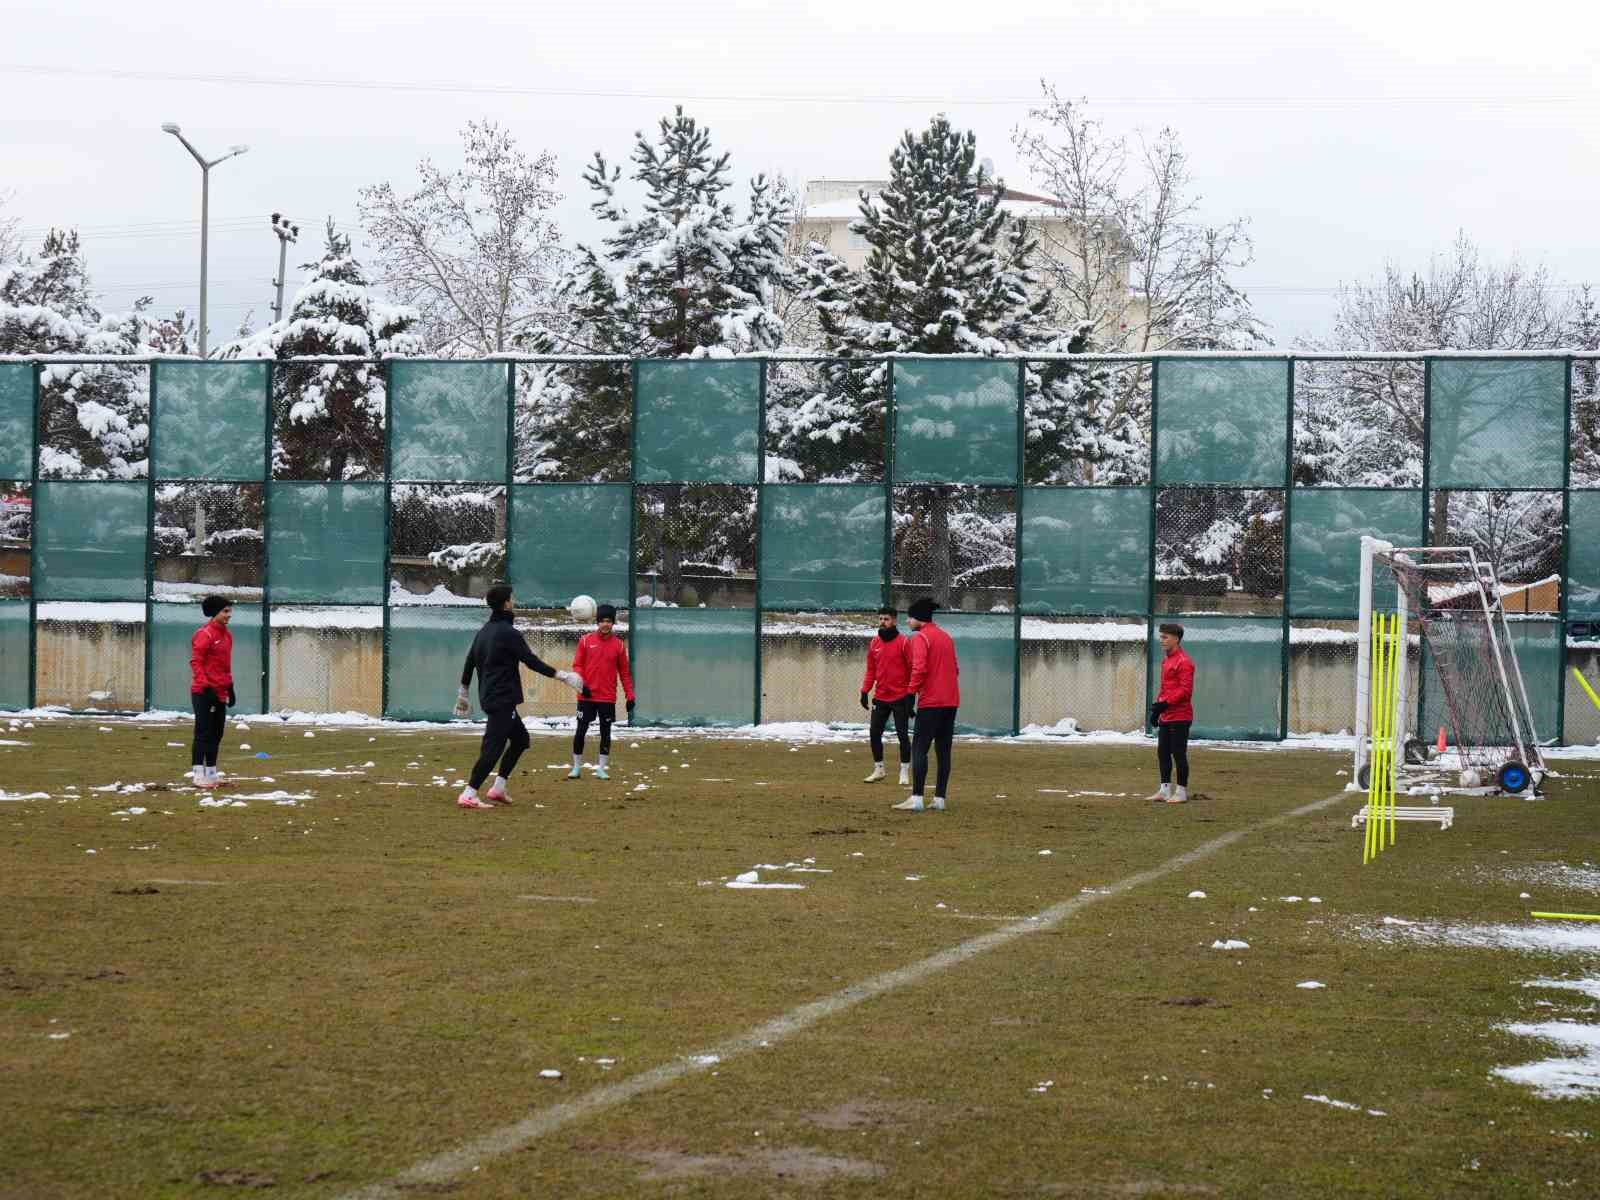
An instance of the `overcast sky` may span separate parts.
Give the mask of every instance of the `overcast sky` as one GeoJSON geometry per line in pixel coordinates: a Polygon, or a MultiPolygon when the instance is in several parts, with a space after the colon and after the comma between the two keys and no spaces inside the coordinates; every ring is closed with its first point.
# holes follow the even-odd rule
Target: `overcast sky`
{"type": "Polygon", "coordinates": [[[386,179],[409,191],[419,157],[456,162],[461,125],[488,116],[510,127],[527,150],[550,149],[562,165],[562,229],[580,239],[592,232],[580,169],[596,148],[624,161],[634,132],[681,103],[708,126],[741,175],[764,169],[796,178],[878,178],[900,133],[945,110],[1014,187],[1030,187],[1009,140],[1046,78],[1122,131],[1171,125],[1185,140],[1209,219],[1250,218],[1257,261],[1241,276],[1278,344],[1326,330],[1339,283],[1376,274],[1386,259],[1421,265],[1463,228],[1491,254],[1547,263],[1564,282],[1600,281],[1600,29],[1592,0],[1546,0],[1524,5],[1353,0],[1319,6],[1252,2],[1140,3],[1136,0],[794,4],[612,1],[588,4],[278,0],[269,20],[263,7],[183,0],[132,6],[95,0],[4,0],[0,76],[0,186],[33,242],[48,224],[78,226],[107,310],[152,293],[160,311],[197,306],[200,170],[160,123],[173,120],[209,156],[246,142],[251,151],[212,172],[211,327],[220,342],[249,310],[268,320],[277,249],[267,214],[279,209],[302,223],[290,265],[318,256],[321,223],[330,215],[355,233],[357,188],[386,179]]]}

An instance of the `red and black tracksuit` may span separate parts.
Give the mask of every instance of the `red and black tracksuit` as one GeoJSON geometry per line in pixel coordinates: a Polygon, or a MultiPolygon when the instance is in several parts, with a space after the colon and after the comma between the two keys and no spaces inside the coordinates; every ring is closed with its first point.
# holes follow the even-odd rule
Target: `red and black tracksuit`
{"type": "Polygon", "coordinates": [[[947,631],[928,621],[910,639],[911,672],[907,686],[917,697],[916,727],[913,742],[912,771],[914,796],[923,794],[927,774],[929,746],[934,747],[938,759],[935,796],[946,798],[952,763],[953,741],[960,698],[958,678],[959,666],[954,643],[947,631]]]}
{"type": "Polygon", "coordinates": [[[908,687],[911,673],[910,640],[893,626],[886,630],[879,630],[869,646],[861,691],[862,706],[867,707],[870,693],[869,742],[874,762],[880,765],[884,760],[883,734],[891,717],[894,721],[901,765],[911,761],[911,717],[914,710],[914,699],[908,687]]]}
{"type": "Polygon", "coordinates": [[[582,755],[588,726],[597,719],[600,727],[599,754],[609,756],[612,726],[616,717],[617,682],[620,677],[630,717],[636,700],[625,642],[614,633],[602,634],[598,630],[583,636],[579,641],[572,668],[583,680],[587,690],[578,702],[578,720],[572,747],[574,755],[582,755]]]}
{"type": "Polygon", "coordinates": [[[1187,743],[1194,716],[1192,702],[1195,668],[1193,661],[1180,645],[1163,659],[1154,715],[1157,726],[1158,758],[1161,783],[1170,784],[1175,766],[1178,786],[1187,787],[1189,774],[1187,743]]]}
{"type": "Polygon", "coordinates": [[[231,671],[232,635],[227,626],[208,619],[194,634],[191,641],[191,697],[194,713],[194,733],[192,747],[192,765],[212,767],[216,765],[224,728],[227,707],[235,702],[235,695],[231,671]]]}
{"type": "Polygon", "coordinates": [[[554,678],[556,671],[532,653],[509,611],[495,611],[478,632],[467,655],[460,682],[463,688],[470,686],[475,671],[479,680],[479,704],[487,717],[479,757],[468,780],[473,789],[480,787],[499,761],[498,775],[507,779],[531,741],[516,706],[524,700],[519,667],[524,664],[537,674],[554,678]]]}

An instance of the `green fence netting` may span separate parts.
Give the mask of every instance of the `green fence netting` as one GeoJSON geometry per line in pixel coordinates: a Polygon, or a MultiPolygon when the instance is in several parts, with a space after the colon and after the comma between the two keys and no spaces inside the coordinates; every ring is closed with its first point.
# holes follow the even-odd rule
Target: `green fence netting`
{"type": "Polygon", "coordinates": [[[882,602],[886,500],[882,486],[829,484],[771,485],[764,489],[759,540],[761,603],[765,609],[872,610],[882,602]]]}
{"type": "Polygon", "coordinates": [[[1023,495],[1021,598],[1022,611],[1036,614],[1143,614],[1149,606],[1150,490],[1145,488],[1028,488],[1023,495]]]}
{"type": "MultiPolygon", "coordinates": [[[[465,656],[489,612],[482,606],[408,606],[391,607],[386,660],[387,688],[386,715],[399,720],[450,720],[465,656]]],[[[477,703],[477,678],[469,690],[474,721],[484,719],[477,703]]]]}
{"type": "Polygon", "coordinates": [[[741,725],[752,723],[755,713],[757,613],[752,609],[686,609],[642,607],[631,614],[630,650],[637,691],[639,721],[676,726],[741,725]]]}
{"type": "Polygon", "coordinates": [[[637,363],[635,482],[757,483],[761,418],[761,363],[753,361],[686,362],[651,360],[637,363]]]}
{"type": "Polygon", "coordinates": [[[1160,360],[1156,375],[1156,482],[1161,485],[1284,486],[1286,471],[1289,365],[1286,360],[1160,360]]]}
{"type": "Polygon", "coordinates": [[[382,484],[318,484],[275,482],[268,485],[268,585],[274,602],[341,604],[375,604],[384,601],[385,496],[382,484]]]}
{"type": "Polygon", "coordinates": [[[0,600],[0,709],[22,709],[28,706],[30,699],[30,604],[24,600],[0,600]]]}
{"type": "MultiPolygon", "coordinates": [[[[1418,490],[1381,491],[1364,489],[1296,489],[1292,495],[1291,526],[1288,573],[1289,613],[1297,617],[1352,617],[1358,614],[1361,537],[1368,534],[1401,545],[1419,545],[1423,534],[1423,494],[1418,490]]],[[[1374,595],[1393,595],[1392,578],[1385,593],[1375,590],[1374,595]]],[[[1384,586],[1377,580],[1374,589],[1384,586]]]]}
{"type": "Polygon", "coordinates": [[[197,362],[165,361],[153,365],[154,450],[156,479],[262,480],[265,473],[264,433],[268,395],[268,364],[260,361],[232,362],[197,362]]]}
{"type": "Polygon", "coordinates": [[[148,490],[146,483],[53,481],[39,483],[34,491],[34,594],[42,599],[101,600],[142,600],[146,594],[148,490]]]}
{"type": "Polygon", "coordinates": [[[1567,544],[1568,562],[1567,583],[1569,616],[1588,620],[1600,620],[1600,491],[1575,491],[1569,495],[1569,534],[1567,544]]]}
{"type": "MultiPolygon", "coordinates": [[[[1179,622],[1185,630],[1182,646],[1195,662],[1194,709],[1192,736],[1259,740],[1279,737],[1283,656],[1283,627],[1279,620],[1198,616],[1183,616],[1179,622]]],[[[1157,639],[1150,640],[1150,697],[1158,695],[1163,651],[1157,639]]]]}
{"type": "Polygon", "coordinates": [[[28,479],[32,477],[33,429],[33,368],[30,364],[0,363],[0,479],[28,479]]]}
{"type": "Polygon", "coordinates": [[[894,480],[899,483],[1015,484],[1018,480],[1018,417],[1020,364],[1014,362],[907,360],[894,362],[894,480]]]}
{"type": "MultiPolygon", "coordinates": [[[[150,707],[164,710],[191,711],[191,648],[193,635],[207,620],[197,603],[161,603],[152,605],[153,623],[149,631],[150,681],[150,707]]],[[[228,628],[233,637],[232,671],[238,704],[228,712],[231,717],[264,712],[262,688],[261,606],[235,603],[228,628]]]]}
{"type": "Polygon", "coordinates": [[[1562,361],[1447,359],[1431,363],[1429,426],[1429,478],[1433,488],[1464,489],[1560,488],[1563,484],[1566,367],[1562,361]]]}
{"type": "MultiPolygon", "coordinates": [[[[1513,619],[1508,622],[1511,639],[1526,691],[1537,740],[1541,744],[1551,744],[1561,736],[1559,707],[1562,688],[1562,625],[1558,620],[1513,619]]],[[[1422,655],[1422,701],[1417,734],[1427,745],[1432,745],[1441,727],[1450,728],[1446,695],[1430,653],[1424,648],[1422,655]]]]}
{"type": "Polygon", "coordinates": [[[521,608],[564,607],[575,596],[583,593],[624,608],[628,598],[629,542],[632,496],[627,484],[531,484],[514,486],[510,526],[509,579],[521,608]]]}
{"type": "Polygon", "coordinates": [[[392,419],[390,474],[393,479],[432,481],[504,481],[507,468],[508,365],[494,362],[395,362],[391,366],[389,402],[392,419]]]}
{"type": "Polygon", "coordinates": [[[941,612],[937,614],[937,623],[945,628],[955,644],[960,671],[958,680],[961,700],[957,720],[960,733],[1009,734],[1013,727],[1016,651],[1014,618],[1007,614],[941,612]]]}

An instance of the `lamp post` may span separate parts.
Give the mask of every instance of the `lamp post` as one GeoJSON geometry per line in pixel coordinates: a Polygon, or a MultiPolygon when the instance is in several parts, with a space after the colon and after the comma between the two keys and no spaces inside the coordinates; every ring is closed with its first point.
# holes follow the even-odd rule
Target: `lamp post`
{"type": "Polygon", "coordinates": [[[297,240],[298,226],[279,213],[272,213],[271,218],[271,226],[280,243],[279,263],[277,276],[273,281],[276,288],[276,296],[273,310],[275,323],[282,320],[283,298],[286,270],[286,256],[287,246],[297,240]]]}
{"type": "Polygon", "coordinates": [[[245,153],[249,147],[245,145],[230,146],[228,154],[209,161],[182,134],[178,124],[168,122],[161,125],[162,130],[178,139],[201,167],[202,173],[201,262],[200,279],[200,297],[198,339],[200,357],[207,357],[207,280],[208,246],[209,170],[227,159],[245,153]]]}

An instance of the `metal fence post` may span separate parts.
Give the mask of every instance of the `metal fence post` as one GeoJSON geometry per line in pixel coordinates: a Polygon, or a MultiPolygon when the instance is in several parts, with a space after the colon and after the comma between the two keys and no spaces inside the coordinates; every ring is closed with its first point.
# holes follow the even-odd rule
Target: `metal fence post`
{"type": "Polygon", "coordinates": [[[516,364],[508,361],[507,398],[507,412],[505,426],[505,546],[503,558],[503,572],[504,582],[513,587],[513,502],[515,479],[515,440],[516,364]]]}
{"type": "Polygon", "coordinates": [[[760,555],[763,542],[762,525],[764,514],[766,443],[767,430],[766,405],[769,363],[764,357],[758,361],[758,428],[756,485],[756,535],[757,543],[754,624],[754,695],[753,724],[760,726],[762,722],[763,698],[762,611],[762,572],[760,566],[760,555]]]}
{"type": "Polygon", "coordinates": [[[1572,384],[1575,360],[1570,355],[1564,359],[1564,388],[1562,504],[1562,541],[1559,592],[1559,644],[1558,659],[1560,672],[1556,690],[1557,710],[1555,737],[1563,745],[1568,744],[1565,725],[1567,684],[1569,675],[1568,622],[1570,607],[1570,548],[1571,540],[1570,517],[1572,440],[1572,384]]]}
{"type": "Polygon", "coordinates": [[[270,549],[271,527],[271,501],[274,454],[275,407],[274,403],[275,363],[269,359],[266,364],[264,430],[264,454],[262,492],[262,549],[259,670],[260,678],[261,712],[270,712],[271,656],[271,558],[270,549]]]}
{"type": "Polygon", "coordinates": [[[1015,506],[1016,516],[1013,621],[1013,645],[1012,734],[1017,735],[1021,730],[1021,701],[1023,594],[1024,576],[1023,538],[1026,485],[1026,413],[1027,361],[1019,360],[1017,364],[1017,437],[1015,506]]]}
{"type": "Polygon", "coordinates": [[[386,718],[389,710],[390,681],[392,544],[392,496],[394,472],[393,454],[394,399],[392,363],[387,359],[378,364],[384,383],[385,400],[384,417],[384,518],[383,577],[381,583],[382,657],[380,714],[386,718]]]}
{"type": "Polygon", "coordinates": [[[1295,380],[1295,357],[1291,355],[1286,360],[1287,370],[1285,476],[1282,539],[1284,560],[1281,629],[1281,681],[1278,741],[1286,740],[1289,733],[1291,642],[1290,603],[1291,594],[1290,557],[1291,552],[1295,421],[1294,402],[1295,380]]]}
{"type": "Polygon", "coordinates": [[[154,695],[154,613],[153,590],[156,546],[155,535],[155,490],[159,392],[158,377],[159,361],[152,361],[149,368],[150,376],[149,420],[147,442],[147,534],[145,558],[145,576],[144,689],[142,709],[148,712],[152,707],[154,695]]]}
{"type": "MultiPolygon", "coordinates": [[[[639,361],[636,357],[627,364],[630,377],[629,398],[629,460],[628,483],[629,495],[627,568],[628,648],[636,669],[639,657],[637,614],[637,485],[639,361]]],[[[630,726],[635,722],[630,715],[629,722],[630,726]]]]}
{"type": "Polygon", "coordinates": [[[32,428],[32,447],[30,489],[29,593],[29,627],[28,708],[37,707],[38,642],[38,593],[40,581],[38,555],[40,529],[41,495],[39,472],[42,438],[42,363],[34,362],[31,371],[32,428]]]}
{"type": "MultiPolygon", "coordinates": [[[[1431,473],[1431,443],[1433,358],[1425,355],[1422,412],[1422,470],[1421,481],[1423,520],[1421,546],[1433,545],[1432,497],[1430,489],[1431,473]]],[[[1405,713],[1397,717],[1402,733],[1420,737],[1426,710],[1427,689],[1426,684],[1427,651],[1426,638],[1419,638],[1416,725],[1407,731],[1405,713]]],[[[1403,632],[1407,647],[1409,655],[1409,634],[1403,632]]]]}
{"type": "MultiPolygon", "coordinates": [[[[1152,358],[1149,362],[1151,373],[1150,408],[1149,488],[1149,540],[1146,608],[1147,634],[1145,651],[1146,667],[1146,715],[1155,697],[1158,670],[1152,668],[1156,618],[1157,540],[1158,450],[1159,362],[1152,358]]],[[[1147,722],[1141,722],[1141,730],[1147,727],[1147,722]]]]}
{"type": "Polygon", "coordinates": [[[893,359],[886,359],[882,361],[885,372],[885,384],[883,422],[884,456],[883,460],[885,505],[883,543],[883,605],[888,606],[894,604],[893,580],[894,485],[895,465],[895,448],[894,427],[895,423],[894,364],[893,359]]]}

